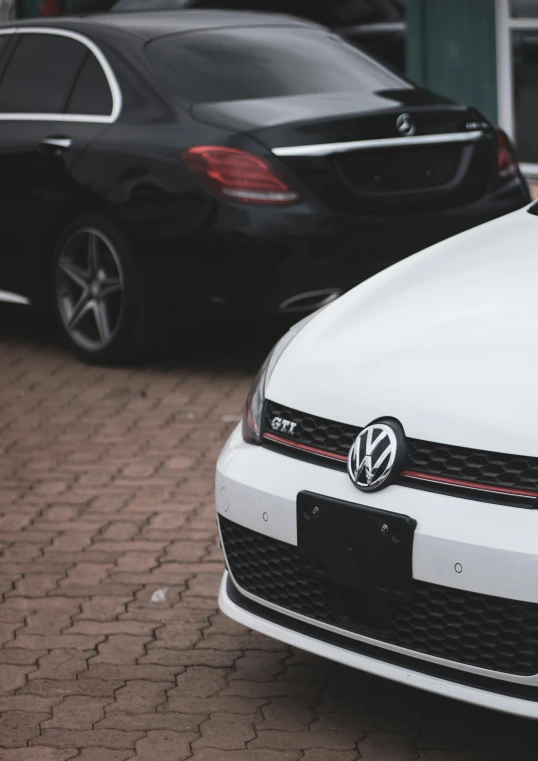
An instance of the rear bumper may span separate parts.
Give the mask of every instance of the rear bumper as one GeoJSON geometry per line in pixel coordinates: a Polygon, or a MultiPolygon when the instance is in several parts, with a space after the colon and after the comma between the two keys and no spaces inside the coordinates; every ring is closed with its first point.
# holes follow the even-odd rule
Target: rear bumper
{"type": "Polygon", "coordinates": [[[228,617],[249,628],[292,646],[350,667],[420,689],[472,704],[528,718],[538,719],[538,686],[536,690],[536,697],[523,698],[497,691],[503,688],[497,685],[492,689],[470,685],[457,681],[458,677],[464,679],[463,675],[448,669],[438,675],[414,668],[386,660],[386,654],[380,653],[377,657],[351,649],[351,643],[334,638],[332,642],[320,637],[318,632],[314,636],[280,619],[248,601],[234,586],[229,574],[225,571],[219,593],[219,607],[228,617]]]}
{"type": "Polygon", "coordinates": [[[170,305],[202,311],[212,305],[250,316],[270,317],[279,313],[284,302],[306,292],[332,290],[343,292],[398,261],[446,238],[520,208],[529,200],[523,184],[515,182],[509,187],[462,207],[425,212],[416,211],[397,214],[337,214],[320,205],[306,202],[282,209],[250,207],[220,203],[212,224],[196,236],[168,242],[164,253],[153,250],[150,258],[146,257],[148,283],[157,299],[170,305]]]}

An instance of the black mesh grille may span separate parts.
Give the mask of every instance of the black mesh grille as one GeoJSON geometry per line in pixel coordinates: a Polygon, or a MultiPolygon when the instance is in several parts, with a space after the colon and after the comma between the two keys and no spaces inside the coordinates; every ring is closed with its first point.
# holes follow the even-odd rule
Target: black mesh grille
{"type": "Polygon", "coordinates": [[[409,463],[408,467],[426,474],[444,476],[482,484],[527,490],[538,491],[538,458],[524,457],[479,450],[475,450],[454,446],[450,446],[412,439],[408,439],[409,463]]]}
{"type": "MultiPolygon", "coordinates": [[[[412,603],[392,603],[386,632],[377,631],[369,635],[402,647],[477,667],[520,675],[532,675],[538,672],[538,605],[453,589],[415,580],[412,603]]],[[[261,599],[312,619],[345,628],[334,608],[335,591],[329,583],[312,579],[300,571],[296,547],[276,540],[240,526],[220,516],[219,520],[228,564],[235,580],[243,589],[261,599]]],[[[347,590],[346,594],[360,595],[347,590]]]]}
{"type": "Polygon", "coordinates": [[[264,432],[275,434],[292,442],[298,442],[305,445],[322,449],[326,451],[347,456],[349,450],[360,429],[349,425],[339,423],[290,409],[268,401],[265,406],[264,415],[264,432]],[[278,420],[284,420],[296,424],[292,435],[283,429],[278,420]]]}
{"type": "MultiPolygon", "coordinates": [[[[408,438],[408,461],[405,469],[425,474],[461,480],[469,483],[538,492],[538,458],[496,453],[491,451],[477,450],[408,438]]],[[[280,438],[316,447],[325,451],[347,456],[353,440],[361,429],[303,413],[283,407],[268,401],[265,408],[264,427],[265,432],[277,434],[280,438]],[[281,430],[275,431],[271,425],[276,416],[297,423],[293,436],[281,430]]],[[[335,467],[346,468],[345,463],[336,463],[335,467]]]]}

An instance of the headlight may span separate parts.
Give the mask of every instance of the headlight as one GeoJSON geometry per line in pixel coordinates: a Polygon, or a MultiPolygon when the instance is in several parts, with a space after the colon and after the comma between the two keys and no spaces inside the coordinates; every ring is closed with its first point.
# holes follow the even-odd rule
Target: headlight
{"type": "Polygon", "coordinates": [[[300,331],[318,312],[315,312],[302,320],[295,325],[281,338],[268,355],[257,374],[251,387],[248,395],[242,425],[242,434],[245,442],[255,444],[261,444],[261,435],[263,410],[267,385],[278,361],[287,347],[300,331]]]}

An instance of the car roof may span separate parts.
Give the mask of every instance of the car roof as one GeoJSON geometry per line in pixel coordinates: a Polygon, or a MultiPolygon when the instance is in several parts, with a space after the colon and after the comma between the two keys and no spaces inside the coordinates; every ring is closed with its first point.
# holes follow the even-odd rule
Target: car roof
{"type": "Polygon", "coordinates": [[[220,10],[179,10],[175,11],[155,11],[151,12],[141,11],[46,18],[26,19],[5,26],[18,28],[31,27],[47,27],[64,28],[81,32],[105,28],[109,30],[116,29],[120,32],[129,32],[146,40],[172,34],[234,27],[273,26],[315,28],[319,25],[295,17],[282,14],[220,10]]]}

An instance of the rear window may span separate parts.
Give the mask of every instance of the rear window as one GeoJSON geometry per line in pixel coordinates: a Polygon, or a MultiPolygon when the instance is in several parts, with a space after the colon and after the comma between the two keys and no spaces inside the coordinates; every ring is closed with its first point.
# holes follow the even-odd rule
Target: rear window
{"type": "Polygon", "coordinates": [[[215,102],[352,91],[373,91],[408,88],[410,84],[333,34],[324,30],[260,26],[171,35],[151,41],[146,47],[147,57],[159,76],[168,83],[179,97],[191,103],[215,102]]]}

